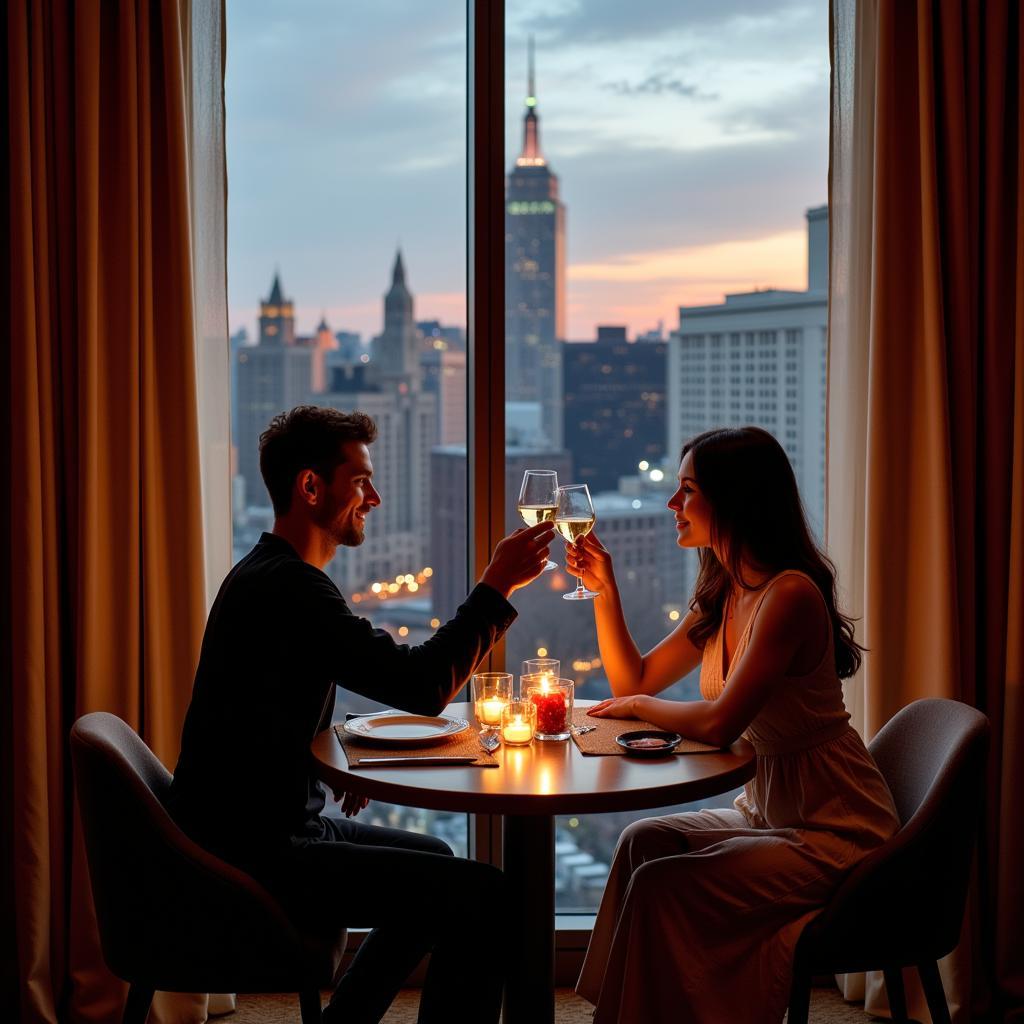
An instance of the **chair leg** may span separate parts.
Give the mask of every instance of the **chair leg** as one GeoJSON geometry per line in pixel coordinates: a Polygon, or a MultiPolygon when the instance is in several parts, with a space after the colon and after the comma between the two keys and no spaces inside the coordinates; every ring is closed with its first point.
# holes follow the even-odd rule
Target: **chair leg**
{"type": "Polygon", "coordinates": [[[795,968],[791,984],[787,1024],[808,1024],[811,978],[808,972],[795,968]]]}
{"type": "Polygon", "coordinates": [[[135,984],[130,984],[129,990],[122,1020],[123,1024],[145,1024],[148,1016],[154,994],[154,989],[135,984]]]}
{"type": "Polygon", "coordinates": [[[886,992],[891,1013],[891,1019],[895,1022],[904,1022],[908,1020],[906,1000],[901,966],[883,968],[886,992]]]}
{"type": "Polygon", "coordinates": [[[946,998],[936,962],[928,960],[917,965],[933,1024],[951,1024],[951,1019],[946,998]]]}
{"type": "Polygon", "coordinates": [[[321,1024],[322,1014],[320,992],[316,989],[310,989],[299,992],[301,1024],[321,1024]]]}

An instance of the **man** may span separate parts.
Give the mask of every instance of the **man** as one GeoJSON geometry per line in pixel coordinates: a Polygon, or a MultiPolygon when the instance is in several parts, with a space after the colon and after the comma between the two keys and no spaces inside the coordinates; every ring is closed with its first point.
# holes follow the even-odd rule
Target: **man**
{"type": "MultiPolygon", "coordinates": [[[[367,518],[380,503],[368,447],[377,435],[373,420],[362,414],[302,406],[274,418],[260,439],[260,467],[276,513],[273,527],[226,577],[209,616],[171,793],[171,813],[197,842],[259,878],[307,925],[374,926],[324,1011],[324,1021],[378,1022],[411,971],[428,951],[432,955],[420,1007],[420,1022],[497,1021],[505,960],[489,917],[502,900],[503,874],[487,864],[454,858],[446,844],[436,838],[321,816],[325,795],[309,770],[309,743],[331,723],[336,684],[413,713],[438,714],[516,617],[507,597],[541,573],[553,534],[550,523],[516,532],[500,541],[480,580],[453,618],[420,646],[403,646],[350,611],[340,591],[323,571],[338,547],[361,544],[367,518]]],[[[366,802],[345,796],[346,814],[356,813],[366,802]]]]}

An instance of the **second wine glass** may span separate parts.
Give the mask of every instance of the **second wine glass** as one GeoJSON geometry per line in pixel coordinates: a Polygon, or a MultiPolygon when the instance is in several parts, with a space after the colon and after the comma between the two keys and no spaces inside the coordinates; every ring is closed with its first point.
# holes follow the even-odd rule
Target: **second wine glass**
{"type": "MultiPolygon", "coordinates": [[[[517,510],[527,526],[533,526],[542,521],[550,521],[554,519],[558,500],[557,496],[558,488],[557,475],[555,471],[543,470],[525,470],[517,506],[517,510]]],[[[548,559],[542,571],[549,572],[559,568],[556,562],[548,559]]]]}
{"type": "MultiPolygon", "coordinates": [[[[591,531],[596,520],[596,515],[587,485],[566,485],[558,488],[557,509],[555,515],[555,528],[566,542],[574,544],[591,531]]],[[[562,595],[564,600],[587,600],[597,597],[598,593],[585,588],[582,578],[578,578],[578,586],[576,590],[562,595]]]]}

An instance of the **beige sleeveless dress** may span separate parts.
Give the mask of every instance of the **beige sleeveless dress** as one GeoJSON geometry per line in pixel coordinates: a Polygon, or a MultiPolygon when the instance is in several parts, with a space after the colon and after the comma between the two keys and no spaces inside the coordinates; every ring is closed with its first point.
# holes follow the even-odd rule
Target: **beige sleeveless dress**
{"type": "MultiPolygon", "coordinates": [[[[771,1024],[782,1021],[788,1002],[793,953],[802,928],[819,911],[842,876],[866,854],[896,832],[898,821],[889,790],[860,738],[849,724],[830,641],[818,667],[806,676],[788,676],[744,734],[757,750],[756,774],[730,809],[690,812],[635,822],[621,836],[576,991],[597,1006],[595,1024],[680,1024],[684,1022],[771,1024]]],[[[724,690],[722,630],[706,644],[701,666],[701,694],[714,701],[724,690]]],[[[803,573],[788,571],[773,577],[761,594],[733,654],[732,666],[739,664],[765,594],[781,576],[803,573]]]]}

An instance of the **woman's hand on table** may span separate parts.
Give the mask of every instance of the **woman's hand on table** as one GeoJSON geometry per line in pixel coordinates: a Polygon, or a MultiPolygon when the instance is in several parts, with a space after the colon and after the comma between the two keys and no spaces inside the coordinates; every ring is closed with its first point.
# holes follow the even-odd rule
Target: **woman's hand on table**
{"type": "Polygon", "coordinates": [[[609,698],[600,702],[587,710],[587,714],[592,717],[617,719],[644,718],[642,707],[647,698],[643,694],[609,698]]]}
{"type": "Polygon", "coordinates": [[[611,555],[594,533],[589,533],[574,544],[566,544],[565,558],[567,570],[578,578],[582,578],[585,587],[599,593],[607,593],[616,585],[611,555]]]}
{"type": "Polygon", "coordinates": [[[358,796],[354,794],[342,791],[335,790],[334,793],[335,800],[340,803],[342,810],[346,817],[352,817],[356,815],[368,805],[369,798],[358,796]]]}

